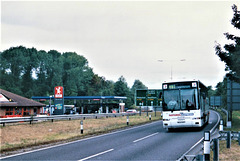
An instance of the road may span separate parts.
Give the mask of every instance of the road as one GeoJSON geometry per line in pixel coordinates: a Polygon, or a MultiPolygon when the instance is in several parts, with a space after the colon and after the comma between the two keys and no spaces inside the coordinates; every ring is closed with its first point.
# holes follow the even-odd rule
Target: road
{"type": "Polygon", "coordinates": [[[69,143],[46,148],[2,158],[2,160],[25,160],[54,160],[58,161],[65,160],[81,161],[88,160],[153,160],[177,160],[197,142],[203,137],[203,131],[211,130],[213,126],[217,123],[218,119],[218,115],[213,111],[211,111],[209,124],[202,129],[198,130],[194,129],[186,130],[180,130],[172,132],[167,132],[164,128],[163,130],[162,121],[159,121],[144,125],[123,130],[111,133],[89,138],[69,143]]]}

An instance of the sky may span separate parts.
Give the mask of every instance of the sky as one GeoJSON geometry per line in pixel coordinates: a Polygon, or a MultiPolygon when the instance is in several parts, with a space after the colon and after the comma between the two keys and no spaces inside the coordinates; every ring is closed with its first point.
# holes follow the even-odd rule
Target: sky
{"type": "Polygon", "coordinates": [[[225,65],[215,53],[215,46],[217,42],[223,46],[227,42],[223,33],[229,32],[236,35],[240,34],[231,24],[233,13],[231,6],[235,3],[240,11],[240,1],[133,1],[1,1],[1,43],[0,52],[10,48],[21,45],[30,48],[34,47],[35,49],[48,51],[53,49],[62,52],[75,52],[87,58],[89,63],[89,67],[93,68],[94,73],[116,82],[122,75],[126,80],[130,88],[136,79],[139,80],[150,89],[161,89],[161,85],[165,81],[192,80],[199,80],[207,86],[211,86],[215,87],[217,83],[222,81],[225,74],[225,65]]]}

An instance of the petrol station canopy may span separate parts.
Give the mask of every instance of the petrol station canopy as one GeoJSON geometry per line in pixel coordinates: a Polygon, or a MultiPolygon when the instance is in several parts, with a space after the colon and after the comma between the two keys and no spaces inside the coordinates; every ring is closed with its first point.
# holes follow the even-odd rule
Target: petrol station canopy
{"type": "MultiPolygon", "coordinates": [[[[64,99],[75,100],[126,100],[127,98],[128,97],[120,96],[64,96],[64,99]]],[[[50,97],[51,96],[33,96],[32,99],[54,99],[54,96],[50,97]]]]}

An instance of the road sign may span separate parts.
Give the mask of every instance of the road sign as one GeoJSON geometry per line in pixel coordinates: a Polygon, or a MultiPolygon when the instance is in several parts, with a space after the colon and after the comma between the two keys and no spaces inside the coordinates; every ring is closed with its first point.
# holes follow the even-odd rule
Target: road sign
{"type": "Polygon", "coordinates": [[[145,90],[145,89],[143,90],[136,90],[136,106],[161,106],[161,102],[162,100],[161,96],[162,90],[158,89],[151,89],[145,90]]]}
{"type": "Polygon", "coordinates": [[[240,84],[232,81],[229,79],[228,78],[227,85],[227,103],[228,111],[240,110],[240,84]]]}
{"type": "Polygon", "coordinates": [[[222,104],[222,100],[221,96],[211,96],[210,99],[210,106],[221,106],[222,104]]]}
{"type": "Polygon", "coordinates": [[[64,111],[64,88],[62,86],[58,86],[54,88],[54,114],[57,115],[63,115],[64,111]]]}
{"type": "Polygon", "coordinates": [[[146,106],[146,98],[147,90],[143,89],[139,89],[141,90],[136,90],[136,100],[135,103],[136,101],[136,106],[146,106]]]}

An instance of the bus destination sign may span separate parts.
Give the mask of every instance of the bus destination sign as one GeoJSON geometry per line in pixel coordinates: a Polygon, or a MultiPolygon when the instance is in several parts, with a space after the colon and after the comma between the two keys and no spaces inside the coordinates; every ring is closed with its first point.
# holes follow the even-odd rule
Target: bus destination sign
{"type": "Polygon", "coordinates": [[[183,82],[181,83],[173,83],[163,84],[163,89],[181,89],[192,88],[196,88],[197,86],[197,82],[183,82]]]}

